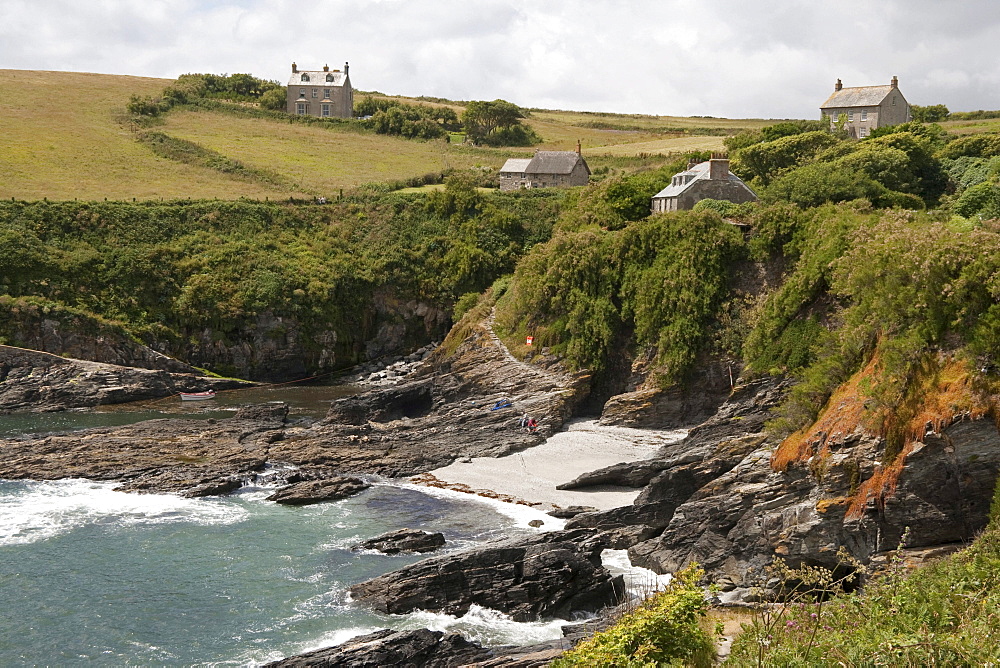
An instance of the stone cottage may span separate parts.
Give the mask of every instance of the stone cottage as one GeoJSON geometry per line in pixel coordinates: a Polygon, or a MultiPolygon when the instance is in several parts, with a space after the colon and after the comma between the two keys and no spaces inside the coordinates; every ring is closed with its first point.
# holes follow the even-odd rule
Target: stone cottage
{"type": "Polygon", "coordinates": [[[349,77],[349,64],[345,63],[343,71],[330,69],[326,64],[321,71],[299,70],[293,61],[292,73],[287,85],[287,109],[288,114],[349,118],[353,116],[353,91],[349,77]]]}
{"type": "Polygon", "coordinates": [[[845,128],[852,137],[861,138],[868,136],[872,129],[904,123],[912,120],[910,106],[898,88],[898,78],[893,76],[889,85],[852,87],[843,87],[841,80],[837,80],[834,91],[820,108],[824,118],[828,118],[833,129],[842,114],[846,119],[845,128]]]}
{"type": "Polygon", "coordinates": [[[508,191],[525,188],[568,187],[585,185],[589,184],[590,169],[582,155],[578,144],[578,151],[537,151],[531,159],[508,159],[500,171],[500,191],[508,191]]]}
{"type": "Polygon", "coordinates": [[[651,209],[652,213],[692,209],[696,203],[704,199],[722,200],[737,203],[756,201],[758,197],[743,181],[729,170],[729,160],[725,158],[713,158],[708,161],[689,165],[688,169],[673,176],[670,184],[653,197],[651,209]]]}

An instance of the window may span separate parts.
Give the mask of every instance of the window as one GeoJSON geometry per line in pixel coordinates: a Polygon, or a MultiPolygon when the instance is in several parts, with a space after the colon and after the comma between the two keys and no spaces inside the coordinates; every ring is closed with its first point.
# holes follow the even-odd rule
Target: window
{"type": "Polygon", "coordinates": [[[303,73],[300,79],[302,82],[306,82],[310,81],[310,77],[307,73],[303,73]]]}
{"type": "Polygon", "coordinates": [[[853,122],[854,120],[854,112],[852,111],[848,111],[848,122],[853,122]]]}
{"type": "Polygon", "coordinates": [[[327,74],[326,77],[326,81],[329,82],[333,82],[334,80],[334,76],[331,74],[327,74]]]}
{"type": "Polygon", "coordinates": [[[329,89],[325,89],[324,92],[324,99],[330,99],[330,91],[329,89]]]}
{"type": "Polygon", "coordinates": [[[312,96],[313,98],[317,98],[318,96],[318,89],[314,88],[312,90],[312,96]]]}
{"type": "Polygon", "coordinates": [[[868,129],[865,127],[860,127],[859,130],[859,138],[863,138],[867,136],[868,134],[868,129]]]}
{"type": "Polygon", "coordinates": [[[895,96],[893,96],[891,104],[894,106],[896,105],[896,100],[895,96]]]}
{"type": "Polygon", "coordinates": [[[302,88],[304,89],[300,89],[300,97],[305,97],[306,93],[306,89],[302,88]]]}
{"type": "Polygon", "coordinates": [[[321,107],[321,116],[325,117],[329,117],[331,115],[330,110],[330,104],[322,104],[321,107]]]}
{"type": "Polygon", "coordinates": [[[859,113],[861,114],[860,119],[862,121],[867,121],[867,118],[868,114],[867,110],[863,110],[859,113]]]}
{"type": "Polygon", "coordinates": [[[300,115],[306,114],[307,104],[301,102],[296,104],[296,113],[300,115]]]}

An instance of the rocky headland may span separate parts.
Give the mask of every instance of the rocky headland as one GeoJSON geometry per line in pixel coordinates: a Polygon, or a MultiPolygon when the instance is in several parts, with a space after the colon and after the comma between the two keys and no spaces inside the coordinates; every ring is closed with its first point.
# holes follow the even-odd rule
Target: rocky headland
{"type": "MultiPolygon", "coordinates": [[[[565,532],[552,532],[429,559],[352,588],[358,603],[393,613],[420,608],[460,614],[474,603],[527,619],[610,605],[621,588],[595,558],[604,547],[627,548],[633,563],[664,574],[697,560],[730,602],[754,598],[763,568],[777,556],[790,562],[842,569],[841,547],[863,562],[877,561],[907,533],[908,549],[940,551],[969,540],[984,527],[1000,465],[1000,433],[989,415],[958,412],[930,423],[895,459],[885,457],[886,441],[863,427],[864,401],[852,396],[830,406],[794,456],[763,427],[791,386],[786,380],[763,379],[736,385],[709,418],[648,458],[588,472],[560,487],[581,490],[611,485],[639,491],[632,505],[598,511],[573,510],[565,532]]],[[[463,342],[407,362],[413,369],[404,379],[334,402],[325,418],[311,424],[289,422],[284,404],[243,408],[231,418],[213,421],[162,420],[127,426],[1,441],[0,477],[45,479],[76,477],[119,481],[123,490],[205,495],[230,493],[274,464],[289,465],[284,493],[296,503],[314,502],[359,490],[364,481],[346,483],[343,474],[372,474],[395,477],[427,472],[469,457],[499,457],[537,445],[563,426],[587,397],[588,378],[564,372],[556,359],[543,356],[534,365],[515,360],[493,334],[488,321],[475,326],[463,342]],[[542,424],[536,434],[519,428],[519,417],[527,411],[542,424]]],[[[490,665],[534,665],[439,634],[412,636],[387,631],[334,648],[286,660],[285,665],[326,665],[335,656],[346,665],[362,665],[397,641],[427,665],[456,665],[457,661],[490,665]]],[[[685,404],[699,415],[716,402],[719,372],[715,369],[711,389],[700,398],[680,400],[676,393],[641,390],[610,400],[604,419],[617,424],[674,427],[685,404]]],[[[67,389],[86,367],[51,355],[7,352],[4,379],[46,379],[51,406],[78,400],[67,389]]]]}

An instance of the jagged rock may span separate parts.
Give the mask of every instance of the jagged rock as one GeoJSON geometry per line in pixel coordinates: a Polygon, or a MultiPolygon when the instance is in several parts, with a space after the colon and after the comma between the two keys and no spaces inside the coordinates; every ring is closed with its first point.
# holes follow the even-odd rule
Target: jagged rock
{"type": "Polygon", "coordinates": [[[118,366],[109,364],[63,358],[52,354],[0,345],[0,414],[18,411],[42,412],[120,403],[166,397],[182,392],[198,392],[212,389],[216,391],[254,385],[243,381],[209,378],[192,374],[118,366]]]}
{"type": "Polygon", "coordinates": [[[347,476],[339,476],[327,479],[302,481],[280,489],[265,499],[286,505],[306,505],[347,498],[368,489],[371,485],[358,478],[347,476]]]}
{"type": "MultiPolygon", "coordinates": [[[[715,416],[690,432],[685,441],[665,447],[652,462],[644,463],[642,476],[660,468],[630,507],[579,515],[567,522],[567,528],[592,527],[605,531],[603,541],[637,541],[628,549],[632,563],[661,573],[674,571],[695,560],[706,569],[708,580],[722,580],[733,600],[745,599],[757,576],[778,555],[793,565],[818,565],[844,572],[836,553],[842,546],[862,562],[895,547],[908,526],[910,547],[927,547],[971,539],[985,525],[993,489],[1000,469],[1000,433],[992,420],[957,420],[940,433],[927,433],[906,458],[894,491],[882,503],[871,501],[850,517],[845,515],[860,485],[874,476],[885,444],[859,427],[850,433],[823,434],[829,453],[823,461],[793,462],[780,472],[770,466],[775,443],[768,441],[763,426],[771,407],[777,405],[787,384],[764,381],[739,389],[715,416]],[[658,534],[643,541],[642,534],[652,530],[658,534]]],[[[636,475],[620,466],[578,479],[581,484],[636,475]]]]}
{"type": "Polygon", "coordinates": [[[494,655],[491,651],[474,642],[469,641],[459,634],[422,629],[407,631],[397,631],[387,629],[350,639],[343,644],[284,659],[265,665],[272,668],[307,668],[312,667],[373,668],[387,666],[439,668],[450,668],[486,660],[494,655]]]}
{"type": "Polygon", "coordinates": [[[442,533],[438,532],[433,533],[405,528],[395,531],[386,533],[359,543],[357,547],[361,549],[372,549],[388,554],[395,554],[401,552],[415,552],[422,553],[432,551],[444,545],[446,541],[442,533]]]}
{"type": "Polygon", "coordinates": [[[243,483],[241,479],[233,477],[227,477],[206,482],[186,490],[182,495],[189,498],[223,495],[228,494],[242,487],[243,483]]]}
{"type": "Polygon", "coordinates": [[[547,514],[555,518],[566,519],[574,517],[582,513],[595,512],[598,510],[591,506],[570,506],[565,508],[557,508],[550,511],[547,514]]]}
{"type": "Polygon", "coordinates": [[[389,614],[400,614],[419,609],[462,615],[474,604],[504,612],[518,621],[532,620],[542,616],[563,616],[577,610],[595,610],[614,603],[623,592],[621,577],[612,577],[600,562],[601,543],[592,540],[590,531],[552,532],[526,538],[497,541],[459,553],[431,558],[351,587],[351,596],[389,614]]]}
{"type": "Polygon", "coordinates": [[[0,440],[5,455],[0,460],[0,478],[13,479],[27,478],[44,480],[74,477],[120,481],[119,491],[207,493],[213,488],[224,494],[226,488],[264,468],[268,460],[268,449],[276,434],[286,428],[282,417],[288,406],[270,405],[256,418],[252,409],[211,424],[203,420],[159,419],[116,428],[98,428],[67,433],[0,440]]]}

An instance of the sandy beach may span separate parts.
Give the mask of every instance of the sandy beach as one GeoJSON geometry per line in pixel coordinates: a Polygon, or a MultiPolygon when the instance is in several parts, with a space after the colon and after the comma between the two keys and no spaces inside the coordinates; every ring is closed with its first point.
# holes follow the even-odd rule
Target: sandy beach
{"type": "MultiPolygon", "coordinates": [[[[557,490],[555,486],[572,480],[581,474],[618,463],[648,459],[661,447],[685,437],[686,430],[651,430],[599,425],[596,420],[575,420],[568,423],[566,429],[554,435],[542,444],[512,455],[500,458],[474,458],[431,471],[430,475],[452,488],[468,488],[477,492],[490,492],[531,504],[565,507],[576,505],[593,507],[602,510],[631,504],[639,493],[639,489],[611,486],[594,487],[583,490],[557,490]]],[[[414,481],[422,482],[418,476],[414,481]]]]}

